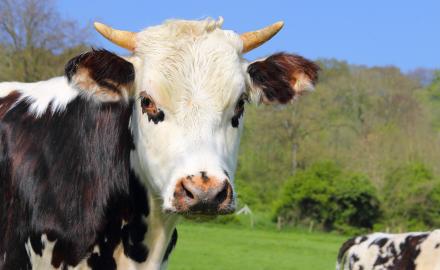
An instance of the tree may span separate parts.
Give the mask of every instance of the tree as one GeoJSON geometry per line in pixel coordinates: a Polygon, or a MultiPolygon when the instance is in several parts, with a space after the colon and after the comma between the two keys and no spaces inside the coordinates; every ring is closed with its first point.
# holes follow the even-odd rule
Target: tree
{"type": "Polygon", "coordinates": [[[77,23],[72,21],[61,18],[60,14],[56,10],[53,0],[0,0],[0,54],[2,61],[0,64],[0,80],[34,81],[50,77],[61,73],[63,65],[72,55],[85,50],[85,42],[88,37],[88,31],[78,28],[77,23]]]}

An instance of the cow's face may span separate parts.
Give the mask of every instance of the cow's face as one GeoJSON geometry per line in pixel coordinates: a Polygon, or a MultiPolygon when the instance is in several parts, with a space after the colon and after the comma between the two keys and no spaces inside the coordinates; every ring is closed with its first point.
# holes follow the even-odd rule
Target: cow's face
{"type": "Polygon", "coordinates": [[[207,20],[205,21],[171,21],[159,26],[149,28],[134,35],[135,44],[129,44],[134,53],[129,59],[135,67],[136,83],[133,93],[135,104],[131,124],[136,148],[132,155],[132,163],[137,173],[148,182],[151,192],[162,201],[164,211],[187,214],[223,214],[232,212],[235,208],[233,179],[236,167],[239,142],[243,124],[244,104],[249,101],[286,103],[301,91],[311,87],[316,78],[317,66],[302,57],[284,54],[277,54],[260,61],[249,63],[241,57],[246,45],[241,36],[233,32],[220,29],[221,22],[207,20]]]}

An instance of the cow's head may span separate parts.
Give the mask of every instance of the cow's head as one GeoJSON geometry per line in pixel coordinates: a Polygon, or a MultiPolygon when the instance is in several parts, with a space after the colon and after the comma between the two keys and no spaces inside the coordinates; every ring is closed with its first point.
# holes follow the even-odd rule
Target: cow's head
{"type": "Polygon", "coordinates": [[[234,32],[220,29],[223,20],[186,21],[178,20],[169,21],[161,25],[148,28],[138,33],[116,30],[99,23],[95,24],[96,29],[112,42],[133,52],[133,55],[127,58],[135,67],[135,85],[131,95],[135,103],[131,124],[136,149],[132,154],[132,162],[135,170],[142,178],[146,179],[153,195],[161,199],[164,211],[185,214],[223,214],[232,212],[235,206],[233,181],[236,168],[238,149],[243,123],[244,104],[248,102],[279,103],[287,103],[306,90],[312,89],[317,77],[317,65],[299,56],[282,53],[275,54],[261,60],[249,62],[243,58],[243,54],[266,42],[282,28],[282,22],[277,23],[261,30],[240,35],[234,32]]]}

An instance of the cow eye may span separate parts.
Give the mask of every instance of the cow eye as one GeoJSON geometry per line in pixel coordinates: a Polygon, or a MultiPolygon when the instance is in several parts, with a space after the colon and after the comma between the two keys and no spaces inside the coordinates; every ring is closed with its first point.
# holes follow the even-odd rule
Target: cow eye
{"type": "Polygon", "coordinates": [[[238,127],[240,118],[243,114],[244,110],[244,106],[247,101],[248,103],[248,97],[246,94],[242,94],[236,104],[236,105],[233,118],[231,119],[231,123],[233,127],[238,127]]]}
{"type": "Polygon", "coordinates": [[[141,101],[142,109],[145,110],[146,110],[152,107],[152,105],[154,105],[151,99],[152,98],[146,97],[141,97],[141,101]]]}
{"type": "Polygon", "coordinates": [[[157,108],[157,107],[154,101],[150,95],[149,95],[144,91],[140,93],[140,99],[142,111],[143,114],[147,114],[148,120],[152,121],[156,124],[157,124],[162,121],[163,121],[165,116],[163,111],[157,108]]]}

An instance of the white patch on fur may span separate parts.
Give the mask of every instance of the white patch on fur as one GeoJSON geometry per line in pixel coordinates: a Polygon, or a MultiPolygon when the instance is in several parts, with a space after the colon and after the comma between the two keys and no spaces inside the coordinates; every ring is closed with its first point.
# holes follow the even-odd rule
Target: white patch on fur
{"type": "Polygon", "coordinates": [[[440,270],[440,259],[439,261],[440,255],[440,230],[433,230],[429,235],[425,241],[420,245],[420,253],[417,258],[415,262],[416,266],[416,269],[427,269],[440,270]]]}
{"type": "Polygon", "coordinates": [[[18,91],[21,95],[16,104],[21,101],[24,100],[30,103],[29,112],[38,117],[46,112],[51,103],[51,113],[63,111],[66,107],[68,103],[78,95],[78,91],[71,87],[68,83],[66,77],[56,77],[46,81],[42,81],[30,83],[8,82],[0,83],[0,97],[6,96],[13,91],[18,91]]]}
{"type": "MultiPolygon", "coordinates": [[[[41,237],[41,242],[43,246],[42,257],[35,253],[30,242],[29,238],[25,245],[25,246],[30,262],[31,262],[32,270],[59,270],[64,269],[64,263],[61,263],[60,267],[54,268],[51,262],[53,254],[54,247],[56,243],[56,240],[52,242],[48,240],[46,235],[44,233],[41,237]]],[[[77,266],[67,266],[67,270],[91,270],[87,263],[88,258],[84,258],[77,266]]],[[[100,250],[98,246],[95,246],[93,251],[99,254],[100,250]]]]}
{"type": "Polygon", "coordinates": [[[54,245],[55,245],[56,241],[52,242],[50,242],[45,234],[44,233],[41,237],[41,241],[43,246],[42,255],[41,257],[37,254],[36,254],[32,247],[30,240],[29,238],[27,242],[26,241],[25,247],[31,263],[32,267],[33,270],[46,269],[54,269],[51,263],[54,245]]]}

